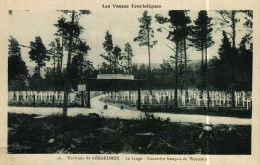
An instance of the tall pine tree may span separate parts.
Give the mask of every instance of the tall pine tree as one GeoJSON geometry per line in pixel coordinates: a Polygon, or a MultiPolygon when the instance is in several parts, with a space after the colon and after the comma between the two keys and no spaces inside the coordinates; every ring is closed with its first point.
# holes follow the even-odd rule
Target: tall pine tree
{"type": "Polygon", "coordinates": [[[37,74],[41,75],[40,73],[40,69],[44,66],[46,65],[46,60],[47,62],[50,58],[47,52],[45,45],[44,45],[40,36],[36,36],[35,39],[35,41],[30,42],[31,51],[30,49],[29,54],[31,56],[29,56],[32,61],[36,61],[35,62],[37,65],[37,74]]]}
{"type": "Polygon", "coordinates": [[[103,47],[107,53],[107,56],[106,56],[102,54],[101,57],[102,57],[109,62],[109,65],[110,73],[112,73],[112,58],[113,44],[112,35],[108,32],[110,31],[107,31],[105,36],[105,40],[103,44],[103,47]]]}
{"type": "Polygon", "coordinates": [[[130,66],[132,61],[133,56],[134,56],[133,52],[132,47],[128,41],[125,45],[125,49],[124,50],[126,54],[126,57],[125,57],[127,61],[127,71],[129,74],[130,70],[130,66]]]}
{"type": "Polygon", "coordinates": [[[200,93],[203,93],[203,89],[206,88],[207,94],[207,108],[209,108],[210,99],[209,94],[209,89],[208,70],[208,58],[207,49],[213,45],[214,43],[214,41],[212,39],[212,33],[213,29],[212,28],[213,24],[211,22],[212,18],[208,16],[208,12],[203,10],[198,13],[198,17],[194,22],[195,24],[196,25],[192,27],[191,38],[192,39],[190,39],[192,43],[197,49],[197,50],[201,51],[201,76],[202,80],[201,85],[202,89],[201,90],[202,92],[200,93]],[[205,60],[204,57],[204,53],[205,55],[205,60]]]}
{"type": "Polygon", "coordinates": [[[154,31],[151,27],[151,25],[152,17],[147,14],[149,13],[145,10],[142,17],[138,19],[141,25],[139,26],[140,28],[140,30],[137,37],[135,38],[134,39],[135,42],[139,42],[139,46],[147,46],[148,51],[149,65],[149,69],[150,71],[149,76],[150,90],[150,94],[152,94],[152,75],[151,60],[151,56],[150,49],[158,42],[151,39],[154,38],[154,31]]]}
{"type": "MultiPolygon", "coordinates": [[[[190,21],[190,19],[186,14],[187,11],[181,10],[170,10],[168,13],[169,17],[164,17],[157,14],[155,17],[157,22],[161,24],[170,23],[169,29],[166,30],[170,33],[168,33],[167,39],[171,41],[175,44],[175,51],[172,47],[171,49],[174,51],[175,55],[170,57],[174,59],[175,69],[175,87],[174,102],[176,109],[178,106],[178,98],[179,78],[179,69],[177,68],[181,67],[179,63],[180,59],[180,53],[182,53],[181,48],[180,46],[184,44],[184,38],[186,41],[186,38],[188,34],[188,29],[187,25],[190,21]]],[[[187,48],[185,46],[185,48],[183,50],[187,48]]],[[[158,30],[161,31],[161,29],[158,30]]]]}
{"type": "Polygon", "coordinates": [[[26,81],[28,77],[28,72],[27,67],[21,56],[21,49],[17,40],[11,36],[10,37],[8,40],[9,41],[8,50],[8,86],[9,90],[20,90],[24,89],[26,81]]]}
{"type": "Polygon", "coordinates": [[[71,61],[72,57],[76,54],[78,54],[79,48],[79,47],[83,47],[81,51],[84,53],[87,53],[87,46],[85,42],[84,42],[80,39],[80,35],[83,31],[83,27],[79,25],[79,21],[82,15],[87,15],[91,13],[89,10],[81,10],[77,11],[73,10],[64,10],[60,11],[66,16],[67,16],[71,19],[69,21],[64,17],[59,18],[58,23],[53,26],[57,26],[57,31],[56,35],[62,37],[64,45],[68,53],[67,54],[67,64],[65,74],[64,98],[63,109],[63,116],[67,116],[68,100],[69,89],[71,88],[70,74],[74,74],[71,71],[71,61]]]}

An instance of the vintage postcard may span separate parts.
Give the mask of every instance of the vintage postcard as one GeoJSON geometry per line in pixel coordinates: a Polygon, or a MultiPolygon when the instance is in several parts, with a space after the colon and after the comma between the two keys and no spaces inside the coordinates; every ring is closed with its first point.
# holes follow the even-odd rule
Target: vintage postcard
{"type": "Polygon", "coordinates": [[[246,164],[260,165],[259,148],[259,78],[260,28],[260,2],[256,0],[241,1],[229,0],[191,0],[153,1],[135,0],[121,1],[117,0],[83,1],[2,1],[0,17],[1,47],[0,58],[2,62],[1,68],[0,103],[1,110],[0,163],[8,165],[49,164],[205,164],[213,165],[246,164]]]}

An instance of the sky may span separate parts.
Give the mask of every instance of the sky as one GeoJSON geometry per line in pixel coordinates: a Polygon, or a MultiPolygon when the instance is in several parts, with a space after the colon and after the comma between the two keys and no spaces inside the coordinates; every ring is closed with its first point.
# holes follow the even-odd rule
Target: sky
{"type": "MultiPolygon", "coordinates": [[[[102,10],[93,10],[91,14],[81,17],[79,23],[84,28],[84,32],[79,36],[89,45],[91,49],[88,53],[88,59],[93,62],[94,66],[103,63],[103,58],[99,55],[105,53],[102,43],[105,41],[105,34],[108,30],[112,35],[114,46],[118,45],[123,50],[126,42],[129,42],[132,46],[134,55],[133,60],[134,63],[148,63],[148,54],[147,47],[139,47],[138,43],[133,41],[138,34],[140,24],[138,18],[142,16],[144,10],[102,10]]],[[[50,48],[49,45],[55,38],[54,34],[58,29],[53,25],[57,23],[58,17],[62,17],[62,13],[55,11],[44,11],[34,10],[26,11],[13,11],[12,15],[9,15],[7,24],[8,24],[9,35],[17,39],[20,44],[28,46],[30,45],[30,41],[34,41],[35,36],[40,36],[48,50],[50,48]]],[[[158,44],[151,49],[151,63],[162,63],[164,59],[168,60],[170,55],[173,55],[173,51],[167,46],[175,47],[173,43],[166,39],[168,32],[164,30],[163,32],[158,32],[157,29],[163,26],[168,28],[168,25],[161,25],[155,22],[155,13],[167,17],[169,11],[163,10],[148,10],[148,15],[152,16],[152,27],[155,32],[154,40],[158,40],[158,44]]],[[[222,35],[222,31],[214,29],[212,36],[215,43],[208,51],[209,59],[214,56],[218,56],[218,50],[221,43],[222,35]]],[[[191,47],[187,50],[188,60],[200,60],[202,53],[191,47]]],[[[35,66],[36,64],[32,61],[30,61],[28,52],[31,49],[22,47],[21,51],[23,60],[26,62],[27,66],[35,66]]],[[[192,21],[196,19],[199,11],[190,11],[189,15],[192,21]]],[[[237,31],[237,44],[239,43],[241,38],[245,33],[245,31],[237,31]]],[[[208,14],[215,18],[219,16],[213,11],[208,14]]],[[[242,29],[242,23],[239,23],[237,29],[242,29]]],[[[66,65],[66,58],[62,64],[66,65]]],[[[215,27],[220,27],[217,23],[215,27]]],[[[229,29],[222,29],[228,31],[229,29]]]]}

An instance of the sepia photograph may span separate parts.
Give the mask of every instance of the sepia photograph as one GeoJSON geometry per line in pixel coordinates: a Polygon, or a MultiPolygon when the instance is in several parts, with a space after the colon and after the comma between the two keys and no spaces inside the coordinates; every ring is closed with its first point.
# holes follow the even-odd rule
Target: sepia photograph
{"type": "MultiPolygon", "coordinates": [[[[8,154],[119,154],[200,155],[251,155],[252,137],[252,103],[253,23],[254,10],[152,10],[152,6],[139,6],[139,10],[126,10],[123,15],[114,10],[89,9],[83,10],[8,10],[8,17],[8,67],[8,112],[8,154]]],[[[116,6],[122,8],[131,8],[131,5],[116,6]]],[[[104,4],[101,8],[109,8],[114,6],[104,4]]]]}

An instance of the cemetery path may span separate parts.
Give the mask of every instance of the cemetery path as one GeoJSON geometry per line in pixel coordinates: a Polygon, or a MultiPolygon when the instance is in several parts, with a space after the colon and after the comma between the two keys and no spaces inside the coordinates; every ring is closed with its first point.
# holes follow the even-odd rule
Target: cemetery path
{"type": "MultiPolygon", "coordinates": [[[[69,108],[68,111],[68,116],[75,116],[79,114],[88,115],[86,114],[94,113],[98,114],[101,116],[110,118],[133,119],[139,119],[142,117],[144,117],[144,113],[140,111],[131,110],[125,109],[121,110],[121,109],[117,107],[112,105],[108,105],[108,108],[104,110],[104,105],[106,105],[104,102],[100,101],[100,98],[105,96],[106,95],[101,95],[91,99],[91,109],[81,108],[69,108]]],[[[215,125],[216,124],[221,124],[242,125],[251,125],[251,119],[246,119],[230,117],[209,116],[203,115],[191,115],[181,114],[159,113],[153,113],[155,116],[160,117],[163,119],[171,118],[170,119],[171,122],[194,123],[211,124],[215,125]]],[[[15,113],[34,114],[42,116],[47,116],[55,114],[62,114],[62,108],[48,107],[9,107],[7,112],[15,113]]]]}

